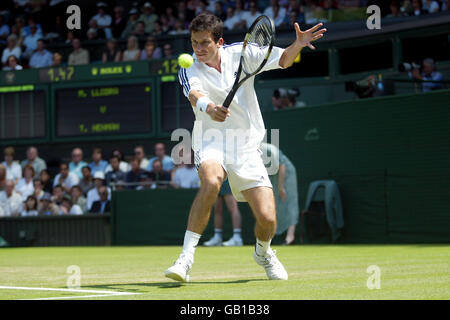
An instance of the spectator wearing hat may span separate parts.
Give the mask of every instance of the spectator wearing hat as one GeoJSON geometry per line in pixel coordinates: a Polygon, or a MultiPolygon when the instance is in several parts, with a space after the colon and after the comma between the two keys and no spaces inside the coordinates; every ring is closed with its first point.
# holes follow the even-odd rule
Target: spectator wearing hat
{"type": "Polygon", "coordinates": [[[63,198],[62,203],[60,207],[60,214],[63,215],[82,215],[83,213],[82,209],[77,204],[73,204],[72,198],[69,194],[65,194],[63,198]]]}
{"type": "Polygon", "coordinates": [[[60,185],[62,186],[64,191],[66,192],[70,192],[71,187],[75,185],[79,184],[79,179],[77,175],[69,171],[69,167],[67,163],[61,163],[60,166],[60,173],[56,175],[54,181],[53,186],[60,185]]]}
{"type": "Polygon", "coordinates": [[[149,34],[151,34],[154,30],[154,23],[158,20],[158,16],[157,15],[153,13],[153,7],[150,2],[145,2],[142,9],[143,13],[142,13],[137,21],[141,21],[145,23],[145,32],[149,34]]]}
{"type": "Polygon", "coordinates": [[[32,165],[27,165],[23,168],[22,172],[22,176],[23,176],[19,181],[16,186],[16,190],[21,194],[23,199],[25,199],[30,195],[34,194],[34,189],[33,178],[35,174],[34,169],[32,165]]]}
{"type": "Polygon", "coordinates": [[[68,58],[68,65],[78,65],[89,64],[90,60],[89,52],[81,47],[81,43],[79,39],[78,38],[74,38],[71,42],[74,50],[71,52],[68,58]]]}
{"type": "Polygon", "coordinates": [[[33,146],[29,146],[27,150],[26,155],[27,159],[23,160],[21,163],[22,168],[24,168],[27,164],[31,164],[33,167],[35,171],[35,177],[39,176],[40,172],[45,169],[47,169],[47,166],[45,161],[38,156],[38,149],[33,146]]]}
{"type": "Polygon", "coordinates": [[[72,150],[72,152],[71,156],[72,160],[69,164],[69,171],[75,174],[80,180],[82,177],[82,169],[83,167],[89,165],[84,161],[83,160],[83,153],[82,149],[77,147],[72,150]]]}
{"type": "Polygon", "coordinates": [[[98,11],[97,15],[93,16],[91,20],[96,20],[98,28],[104,31],[106,38],[108,39],[112,38],[112,32],[110,27],[112,23],[112,19],[110,15],[108,15],[105,11],[107,7],[106,3],[100,1],[97,5],[98,11]]]}
{"type": "Polygon", "coordinates": [[[90,212],[93,213],[103,214],[111,211],[108,188],[104,186],[103,186],[99,188],[99,193],[100,197],[99,200],[93,202],[90,212]]]}
{"type": "Polygon", "coordinates": [[[39,39],[37,43],[37,49],[32,55],[29,63],[30,67],[35,68],[41,68],[50,66],[52,63],[52,53],[45,48],[45,43],[44,39],[39,39]]]}
{"type": "Polygon", "coordinates": [[[11,55],[13,55],[18,59],[19,59],[22,53],[21,47],[18,44],[18,39],[16,35],[12,34],[7,38],[7,46],[3,51],[1,60],[2,64],[6,64],[8,59],[11,55]]]}
{"type": "Polygon", "coordinates": [[[4,162],[2,162],[6,169],[6,179],[11,180],[13,180],[17,185],[18,181],[22,178],[22,169],[20,165],[16,162],[14,160],[15,151],[13,147],[8,147],[3,150],[4,156],[4,162]]]}
{"type": "Polygon", "coordinates": [[[60,211],[59,207],[54,203],[52,201],[52,197],[50,193],[46,192],[42,197],[39,202],[38,211],[38,215],[41,216],[58,215],[60,211]]]}
{"type": "Polygon", "coordinates": [[[0,206],[3,210],[3,216],[19,216],[22,211],[22,197],[19,193],[15,191],[15,185],[13,181],[7,180],[5,184],[5,190],[0,192],[0,206]]]}
{"type": "Polygon", "coordinates": [[[126,38],[130,35],[132,34],[132,33],[135,29],[138,21],[139,15],[138,10],[134,8],[132,8],[129,12],[129,18],[125,27],[120,37],[121,38],[126,38]]]}
{"type": "MultiPolygon", "coordinates": [[[[103,172],[99,171],[97,171],[94,175],[94,188],[90,190],[87,194],[87,208],[90,212],[92,205],[95,201],[100,200],[100,187],[105,186],[105,176],[103,172]]],[[[107,187],[109,195],[108,199],[110,199],[111,190],[107,187]]]]}
{"type": "Polygon", "coordinates": [[[74,186],[71,189],[70,196],[71,194],[73,204],[77,204],[82,209],[83,213],[87,213],[88,212],[87,207],[87,199],[84,197],[83,192],[80,186],[78,185],[74,186]]]}
{"type": "Polygon", "coordinates": [[[108,164],[108,162],[102,159],[102,149],[100,148],[94,148],[93,151],[92,156],[92,160],[93,160],[89,165],[89,166],[91,170],[91,175],[95,175],[96,172],[100,172],[104,173],[108,164]]]}
{"type": "Polygon", "coordinates": [[[94,185],[93,178],[91,174],[91,170],[89,166],[84,166],[82,169],[82,179],[80,180],[78,185],[80,186],[84,195],[87,195],[88,192],[95,187],[94,185]]]}
{"type": "Polygon", "coordinates": [[[114,155],[110,157],[110,165],[112,169],[112,170],[107,173],[106,174],[106,184],[108,187],[112,183],[116,183],[120,181],[125,181],[125,172],[123,172],[120,168],[120,160],[118,156],[114,155]]]}
{"type": "Polygon", "coordinates": [[[38,216],[38,202],[37,198],[33,195],[29,195],[23,205],[23,209],[21,213],[21,216],[25,217],[26,216],[38,216]]]}

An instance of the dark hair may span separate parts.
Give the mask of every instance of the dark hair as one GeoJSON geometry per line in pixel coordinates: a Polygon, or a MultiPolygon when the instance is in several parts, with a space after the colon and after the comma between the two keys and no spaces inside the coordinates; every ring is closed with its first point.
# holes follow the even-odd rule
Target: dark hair
{"type": "Polygon", "coordinates": [[[223,23],[221,19],[214,15],[209,13],[201,13],[193,19],[189,27],[190,33],[195,32],[209,31],[212,35],[214,42],[218,42],[221,37],[222,39],[223,31],[223,23]]]}
{"type": "Polygon", "coordinates": [[[91,172],[91,168],[90,167],[86,165],[87,166],[83,166],[82,169],[83,170],[84,169],[88,169],[89,172],[91,172]]]}
{"type": "Polygon", "coordinates": [[[120,163],[120,158],[118,156],[114,155],[113,154],[110,158],[110,160],[115,159],[117,159],[120,163]]]}
{"type": "Polygon", "coordinates": [[[82,188],[81,189],[80,185],[75,185],[71,187],[71,191],[75,189],[78,189],[80,193],[83,193],[82,188]]]}
{"type": "Polygon", "coordinates": [[[25,203],[26,211],[31,210],[37,210],[38,206],[38,202],[36,197],[34,195],[30,195],[26,198],[25,203]],[[34,207],[32,208],[28,208],[28,207],[27,203],[29,199],[33,199],[35,202],[34,207]]]}

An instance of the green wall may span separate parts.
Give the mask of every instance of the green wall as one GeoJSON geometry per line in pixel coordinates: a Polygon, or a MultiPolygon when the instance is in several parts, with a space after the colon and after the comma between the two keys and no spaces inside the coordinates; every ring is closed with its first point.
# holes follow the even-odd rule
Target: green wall
{"type": "MultiPolygon", "coordinates": [[[[344,241],[350,243],[405,243],[450,242],[450,173],[449,166],[450,144],[450,89],[437,92],[362,100],[313,107],[264,113],[266,128],[271,129],[280,129],[280,148],[296,166],[299,184],[300,206],[304,206],[307,189],[309,182],[320,179],[333,179],[337,181],[342,196],[345,222],[344,241]]],[[[186,226],[189,209],[195,194],[194,190],[148,190],[136,192],[131,191],[115,192],[114,197],[113,244],[181,244],[186,226]]],[[[244,241],[248,244],[253,243],[253,219],[247,204],[242,204],[244,241]]],[[[204,237],[212,235],[212,218],[204,237]]],[[[226,216],[227,237],[231,228],[229,216],[226,216]]]]}

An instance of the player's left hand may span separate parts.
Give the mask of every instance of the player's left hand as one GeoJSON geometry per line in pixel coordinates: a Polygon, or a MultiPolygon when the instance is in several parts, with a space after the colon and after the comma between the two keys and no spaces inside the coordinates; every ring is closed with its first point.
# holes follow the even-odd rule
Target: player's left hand
{"type": "Polygon", "coordinates": [[[323,24],[324,23],[320,23],[309,29],[305,31],[301,31],[298,22],[293,25],[295,26],[296,34],[296,40],[301,47],[306,47],[307,45],[310,49],[314,50],[316,48],[310,43],[317,40],[323,37],[323,34],[328,30],[325,28],[318,30],[323,24]]]}

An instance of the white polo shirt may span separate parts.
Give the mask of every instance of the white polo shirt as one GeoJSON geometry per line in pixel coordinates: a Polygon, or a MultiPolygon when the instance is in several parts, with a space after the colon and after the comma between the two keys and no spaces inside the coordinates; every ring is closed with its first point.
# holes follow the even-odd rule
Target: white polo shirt
{"type": "MultiPolygon", "coordinates": [[[[203,149],[207,146],[215,143],[210,139],[205,139],[205,132],[212,132],[207,129],[214,129],[219,130],[225,137],[227,129],[232,129],[245,130],[248,134],[248,139],[244,142],[240,141],[238,145],[238,149],[250,150],[258,148],[265,135],[265,128],[256,93],[254,89],[254,76],[244,82],[237,91],[229,107],[230,111],[230,116],[223,122],[213,121],[206,112],[200,111],[198,107],[193,107],[194,113],[196,118],[193,129],[192,138],[193,150],[195,151],[203,149]]],[[[183,88],[184,95],[188,97],[190,90],[197,90],[209,97],[216,105],[222,105],[235,80],[235,75],[239,66],[240,56],[242,49],[242,43],[234,43],[229,45],[225,45],[219,48],[221,60],[221,72],[205,64],[198,61],[194,54],[194,64],[188,69],[180,68],[179,75],[179,80],[183,88]]],[[[281,68],[279,65],[279,60],[285,49],[274,47],[266,64],[260,72],[281,68]]],[[[250,46],[249,54],[252,61],[261,61],[256,57],[264,53],[255,46],[250,46]]]]}

